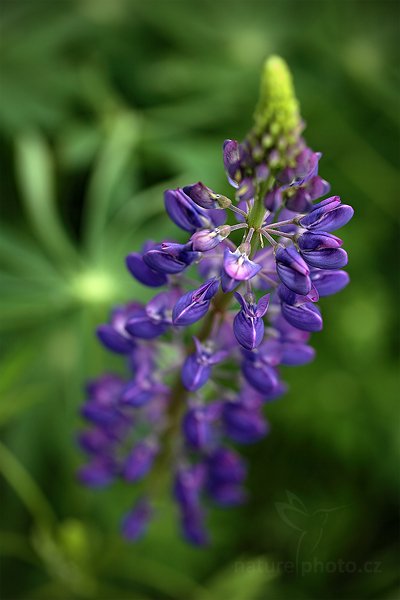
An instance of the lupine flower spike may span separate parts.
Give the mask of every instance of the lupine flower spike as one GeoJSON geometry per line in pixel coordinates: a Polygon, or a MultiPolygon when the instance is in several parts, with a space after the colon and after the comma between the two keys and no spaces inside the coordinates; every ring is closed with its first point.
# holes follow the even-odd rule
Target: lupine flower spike
{"type": "Polygon", "coordinates": [[[254,443],[266,435],[270,428],[263,414],[265,405],[286,392],[278,367],[304,365],[314,359],[314,350],[309,344],[311,333],[322,330],[323,320],[317,304],[319,298],[339,292],[348,284],[347,255],[342,248],[342,240],[331,232],[343,227],[353,217],[353,209],[335,196],[325,198],[331,186],[318,174],[322,155],[308,147],[302,135],[303,126],[288,67],[279,57],[271,57],[265,65],[253,128],[242,142],[227,139],[223,144],[223,163],[232,191],[232,198],[216,192],[200,181],[165,193],[165,208],[171,220],[188,235],[178,241],[150,241],[126,257],[127,268],[136,280],[151,288],[163,288],[145,305],[135,301],[114,309],[108,323],[98,326],[97,337],[109,351],[125,356],[126,377],[108,373],[89,383],[82,414],[89,427],[79,435],[79,442],[89,461],[78,471],[81,482],[91,487],[105,487],[119,478],[132,486],[132,503],[122,520],[122,534],[132,542],[144,535],[151,521],[157,514],[155,486],[160,474],[171,473],[171,491],[179,509],[180,528],[185,539],[196,546],[209,543],[207,512],[209,505],[234,506],[245,501],[246,466],[235,446],[254,443]],[[133,485],[140,481],[140,493],[135,493],[133,485]]]}

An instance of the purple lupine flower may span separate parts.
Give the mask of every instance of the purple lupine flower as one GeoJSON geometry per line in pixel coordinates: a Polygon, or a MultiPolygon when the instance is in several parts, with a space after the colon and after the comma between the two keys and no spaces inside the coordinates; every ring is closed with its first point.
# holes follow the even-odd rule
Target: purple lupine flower
{"type": "Polygon", "coordinates": [[[87,391],[88,397],[81,410],[82,416],[90,422],[103,426],[117,426],[126,418],[121,412],[119,406],[119,399],[126,383],[123,379],[116,375],[110,374],[105,374],[96,380],[92,380],[87,386],[87,391]]]}
{"type": "Polygon", "coordinates": [[[241,166],[240,147],[239,143],[235,140],[225,140],[223,146],[223,158],[225,170],[227,174],[229,182],[232,186],[237,187],[241,180],[241,166]]]}
{"type": "Polygon", "coordinates": [[[136,303],[127,304],[129,305],[116,307],[112,312],[109,324],[104,324],[99,326],[96,331],[98,337],[105,347],[114,352],[124,354],[131,352],[135,344],[125,327],[127,322],[132,314],[140,308],[140,304],[136,303]]]}
{"type": "Polygon", "coordinates": [[[236,401],[224,403],[223,412],[223,420],[226,433],[232,440],[241,444],[248,444],[256,442],[263,438],[266,434],[268,430],[268,426],[259,408],[251,410],[246,405],[236,401]]]}
{"type": "Polygon", "coordinates": [[[308,213],[313,207],[312,202],[317,199],[329,193],[330,189],[330,184],[318,175],[315,175],[299,187],[293,188],[287,191],[286,207],[290,210],[296,213],[308,213]]]}
{"type": "Polygon", "coordinates": [[[237,281],[243,281],[248,280],[255,276],[260,270],[262,267],[250,259],[246,250],[239,247],[233,253],[227,248],[224,254],[224,268],[227,275],[231,278],[237,281]]]}
{"type": "Polygon", "coordinates": [[[282,341],[282,353],[281,364],[288,366],[296,366],[303,365],[307,364],[313,360],[315,356],[315,350],[310,346],[306,344],[300,342],[286,341],[282,341]]]}
{"type": "Polygon", "coordinates": [[[178,243],[170,242],[163,242],[163,243],[155,246],[143,255],[143,261],[149,268],[160,273],[175,274],[179,273],[186,269],[189,265],[199,257],[198,253],[193,251],[191,242],[183,245],[178,243]]]}
{"type": "Polygon", "coordinates": [[[245,202],[249,200],[254,199],[255,191],[256,187],[251,177],[245,177],[241,182],[238,189],[237,196],[240,201],[245,202]]]}
{"type": "Polygon", "coordinates": [[[82,450],[89,454],[107,454],[108,452],[116,442],[116,441],[108,431],[98,427],[94,427],[80,433],[77,440],[82,450]]]}
{"type": "MultiPolygon", "coordinates": [[[[159,478],[159,469],[172,469],[173,493],[178,509],[182,536],[193,545],[205,545],[210,541],[205,510],[214,505],[230,508],[246,500],[245,480],[246,466],[233,446],[255,443],[270,431],[266,413],[270,402],[282,396],[288,388],[281,378],[280,367],[305,365],[315,358],[310,335],[322,329],[322,317],[317,303],[321,297],[337,293],[350,282],[343,268],[348,261],[340,239],[330,233],[348,223],[354,212],[335,195],[313,204],[329,192],[330,186],[318,173],[321,154],[308,147],[302,135],[304,127],[295,100],[277,116],[265,106],[269,94],[279,94],[280,76],[261,88],[269,90],[256,112],[255,125],[243,141],[225,140],[223,147],[223,160],[228,179],[234,188],[232,201],[201,182],[164,192],[165,208],[172,221],[187,234],[177,241],[146,242],[140,253],[135,250],[126,257],[127,268],[136,280],[150,288],[166,287],[145,304],[134,302],[115,308],[109,320],[96,331],[105,348],[124,356],[127,371],[123,377],[109,373],[89,383],[81,414],[88,426],[78,437],[79,446],[88,458],[77,474],[84,486],[102,488],[119,479],[131,486],[145,478],[159,478]]],[[[122,534],[133,542],[143,535],[153,514],[150,498],[139,496],[122,521],[122,534]]],[[[268,79],[281,64],[276,57],[266,71],[268,79]]]]}
{"type": "Polygon", "coordinates": [[[168,387],[161,383],[154,380],[145,374],[139,372],[135,378],[130,381],[122,391],[120,400],[122,404],[138,407],[148,403],[150,399],[154,398],[160,395],[167,393],[168,387]]]}
{"type": "Polygon", "coordinates": [[[347,273],[341,270],[335,271],[316,269],[311,270],[311,276],[312,282],[321,297],[334,294],[342,290],[349,283],[350,279],[347,273]]]}
{"type": "Polygon", "coordinates": [[[144,262],[143,258],[144,254],[158,246],[157,244],[151,241],[147,241],[144,245],[141,253],[130,253],[126,258],[126,265],[131,274],[141,283],[150,287],[160,287],[166,284],[168,280],[167,276],[164,272],[157,271],[151,268],[144,262]]]}
{"type": "Polygon", "coordinates": [[[179,466],[176,473],[174,483],[174,496],[178,503],[185,508],[193,507],[198,505],[200,501],[200,495],[204,485],[206,472],[204,464],[195,464],[197,465],[185,466],[179,466]]]}
{"type": "Polygon", "coordinates": [[[202,280],[207,280],[208,279],[222,276],[223,271],[223,261],[225,249],[228,248],[234,251],[235,246],[229,239],[225,239],[212,250],[202,252],[201,260],[197,265],[197,271],[202,280]]]}
{"type": "Polygon", "coordinates": [[[277,272],[281,280],[289,289],[298,294],[306,295],[310,292],[312,285],[310,277],[310,269],[304,260],[293,246],[286,248],[279,246],[275,254],[276,260],[276,266],[277,272]]]}
{"type": "Polygon", "coordinates": [[[281,308],[283,317],[294,327],[298,329],[310,332],[320,331],[322,329],[323,325],[321,314],[317,306],[305,296],[294,294],[280,286],[279,291],[281,299],[281,308]]]}
{"type": "Polygon", "coordinates": [[[223,447],[218,449],[208,456],[207,461],[207,489],[210,495],[217,504],[224,506],[230,506],[240,504],[245,500],[246,496],[242,486],[244,480],[246,476],[246,467],[240,456],[233,451],[223,447]]]}
{"type": "Polygon", "coordinates": [[[152,466],[158,450],[157,444],[149,440],[137,443],[125,459],[122,469],[122,473],[125,480],[131,482],[135,482],[143,478],[150,470],[152,466]]]}
{"type": "Polygon", "coordinates": [[[353,207],[341,204],[340,198],[337,196],[332,196],[313,206],[312,210],[305,216],[299,219],[299,225],[304,228],[313,231],[321,231],[330,232],[340,228],[347,224],[351,219],[354,213],[353,207]]]}
{"type": "Polygon", "coordinates": [[[340,247],[343,243],[341,239],[329,233],[321,232],[306,232],[299,236],[298,241],[300,252],[305,261],[311,266],[324,269],[339,269],[343,267],[347,264],[347,253],[340,247]]]}
{"type": "Polygon", "coordinates": [[[204,211],[203,211],[180,189],[174,190],[167,190],[164,195],[164,199],[166,211],[173,222],[186,231],[193,232],[200,228],[213,226],[211,222],[204,211]]]}
{"type": "Polygon", "coordinates": [[[227,226],[223,226],[210,230],[201,230],[197,232],[192,235],[191,240],[193,246],[193,250],[201,252],[206,252],[214,248],[222,242],[231,232],[231,227],[227,226]]]}
{"type": "Polygon", "coordinates": [[[201,207],[207,209],[222,209],[231,205],[231,201],[226,197],[216,193],[199,181],[198,183],[183,187],[184,193],[196,204],[201,207]]]}
{"type": "Polygon", "coordinates": [[[189,325],[199,320],[207,313],[212,297],[217,293],[219,285],[219,281],[215,278],[209,280],[199,288],[183,295],[174,306],[172,316],[173,324],[175,325],[184,326],[189,325]]]}
{"type": "Polygon", "coordinates": [[[256,303],[254,297],[250,297],[248,300],[239,293],[235,293],[235,297],[239,302],[241,306],[241,310],[235,317],[233,325],[234,332],[237,340],[245,349],[252,350],[261,344],[264,334],[264,323],[262,319],[268,309],[269,301],[269,294],[265,295],[256,303]]]}
{"type": "Polygon", "coordinates": [[[200,505],[198,506],[182,509],[181,519],[182,531],[184,538],[189,542],[197,546],[203,546],[208,544],[208,533],[205,524],[205,515],[204,510],[200,505]]]}
{"type": "Polygon", "coordinates": [[[202,228],[211,228],[225,223],[225,213],[221,210],[205,210],[199,206],[185,194],[181,188],[174,190],[166,190],[164,197],[165,207],[169,216],[174,223],[186,231],[192,232],[202,228]]]}
{"type": "Polygon", "coordinates": [[[202,387],[207,381],[211,374],[212,366],[220,362],[226,357],[227,353],[226,351],[215,351],[213,343],[203,344],[194,336],[195,348],[196,348],[194,353],[187,356],[182,369],[182,381],[186,389],[193,392],[202,387]]]}
{"type": "Polygon", "coordinates": [[[139,308],[132,313],[125,326],[127,331],[134,337],[146,339],[152,339],[161,335],[166,331],[171,324],[172,308],[177,298],[177,293],[175,289],[167,292],[162,292],[154,297],[145,307],[139,308]]]}
{"type": "Polygon", "coordinates": [[[279,382],[277,370],[261,361],[257,363],[255,361],[245,360],[242,366],[242,370],[245,377],[249,384],[253,386],[258,391],[263,394],[269,394],[274,392],[279,382]]]}
{"type": "Polygon", "coordinates": [[[282,189],[279,187],[277,187],[267,193],[264,198],[264,204],[266,208],[273,213],[282,205],[282,189]]]}
{"type": "Polygon", "coordinates": [[[192,448],[199,450],[205,450],[211,445],[214,439],[215,433],[213,429],[213,423],[215,420],[215,412],[207,406],[196,406],[189,409],[183,419],[182,426],[186,442],[192,448]]]}
{"type": "Polygon", "coordinates": [[[142,497],[137,501],[131,511],[128,512],[123,518],[121,527],[124,538],[131,542],[139,540],[146,532],[149,522],[153,515],[153,510],[148,499],[146,497],[142,497]]]}
{"type": "Polygon", "coordinates": [[[280,364],[288,366],[297,366],[307,364],[313,360],[315,356],[315,351],[308,343],[311,334],[305,330],[300,330],[293,326],[280,314],[272,321],[273,327],[272,331],[276,337],[274,339],[278,340],[281,346],[281,359],[280,364]]]}
{"type": "Polygon", "coordinates": [[[310,149],[304,148],[298,155],[296,159],[296,167],[286,167],[278,176],[278,180],[283,184],[282,189],[301,186],[308,182],[312,178],[318,174],[318,164],[322,153],[314,152],[310,149]]]}
{"type": "Polygon", "coordinates": [[[108,457],[97,456],[88,463],[80,468],[78,472],[78,480],[88,487],[101,488],[105,487],[112,483],[116,476],[117,472],[115,461],[108,457]]]}

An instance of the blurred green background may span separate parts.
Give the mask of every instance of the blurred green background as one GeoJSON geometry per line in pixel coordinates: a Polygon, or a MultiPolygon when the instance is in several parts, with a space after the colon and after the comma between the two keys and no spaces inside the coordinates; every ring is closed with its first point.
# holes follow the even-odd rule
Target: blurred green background
{"type": "Polygon", "coordinates": [[[399,3],[388,1],[296,1],[70,0],[2,0],[1,17],[0,155],[2,160],[0,252],[1,284],[1,335],[0,422],[2,597],[25,599],[231,600],[364,598],[397,598],[398,412],[395,408],[398,292],[396,288],[397,206],[395,183],[398,152],[398,74],[399,3]],[[320,173],[331,182],[333,191],[355,207],[356,215],[343,234],[350,259],[351,285],[340,295],[322,300],[325,330],[312,339],[319,353],[314,364],[285,372],[291,392],[266,410],[273,430],[266,440],[244,451],[251,465],[249,483],[251,498],[246,507],[212,513],[213,546],[198,550],[183,544],[176,531],[176,514],[166,491],[162,511],[146,539],[132,546],[121,541],[118,531],[120,515],[129,508],[134,492],[122,485],[97,493],[83,489],[75,482],[75,470],[82,460],[74,442],[84,379],[121,364],[98,346],[93,331],[115,302],[147,298],[148,293],[126,273],[123,257],[147,239],[181,235],[163,213],[162,190],[201,179],[212,187],[228,194],[221,158],[221,142],[228,137],[241,139],[250,127],[263,60],[271,53],[282,54],[292,69],[311,147],[324,153],[320,173]]]}

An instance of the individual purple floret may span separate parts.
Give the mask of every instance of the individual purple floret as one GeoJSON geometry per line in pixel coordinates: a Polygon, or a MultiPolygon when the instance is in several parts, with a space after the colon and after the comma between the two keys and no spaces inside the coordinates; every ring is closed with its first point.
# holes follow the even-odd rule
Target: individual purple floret
{"type": "Polygon", "coordinates": [[[208,380],[211,374],[212,366],[222,361],[227,356],[227,352],[223,350],[219,351],[216,351],[215,346],[211,341],[207,344],[203,344],[194,336],[195,348],[195,352],[188,355],[183,365],[182,372],[182,382],[186,389],[193,392],[202,387],[208,380]]]}
{"type": "Polygon", "coordinates": [[[149,500],[146,497],[142,497],[136,502],[131,511],[124,516],[122,523],[122,533],[126,540],[131,542],[139,540],[145,533],[153,513],[149,500]]]}
{"type": "Polygon", "coordinates": [[[264,336],[264,330],[265,328],[263,318],[268,308],[269,302],[269,294],[262,297],[257,304],[254,297],[250,295],[246,298],[239,293],[234,293],[235,297],[241,305],[241,309],[235,317],[233,325],[234,333],[237,340],[241,346],[248,350],[252,350],[259,346],[264,336]]]}
{"type": "MultiPolygon", "coordinates": [[[[78,435],[78,444],[88,459],[78,472],[79,481],[91,488],[101,488],[121,480],[133,490],[132,508],[122,520],[122,533],[127,541],[137,541],[144,535],[153,516],[152,503],[159,493],[159,484],[170,472],[172,493],[177,505],[181,533],[189,543],[200,546],[210,543],[206,512],[213,506],[232,507],[247,501],[245,483],[247,468],[235,446],[253,444],[267,436],[270,428],[266,415],[269,403],[284,395],[286,386],[281,377],[281,367],[304,367],[315,358],[310,336],[324,327],[318,299],[340,292],[350,281],[344,269],[348,260],[342,240],[332,233],[352,219],[353,209],[335,196],[323,199],[331,187],[318,173],[322,155],[308,147],[302,135],[303,126],[294,97],[285,106],[288,90],[281,94],[286,75],[267,85],[252,129],[243,141],[227,140],[223,143],[223,165],[232,188],[231,199],[199,181],[164,193],[166,213],[182,231],[177,241],[149,241],[126,257],[126,266],[133,277],[154,292],[146,303],[130,302],[113,310],[108,322],[99,326],[96,334],[105,348],[122,356],[126,364],[125,376],[107,373],[86,385],[87,397],[80,412],[88,427],[78,435]]],[[[282,62],[274,58],[267,69],[282,69],[282,62]]]]}

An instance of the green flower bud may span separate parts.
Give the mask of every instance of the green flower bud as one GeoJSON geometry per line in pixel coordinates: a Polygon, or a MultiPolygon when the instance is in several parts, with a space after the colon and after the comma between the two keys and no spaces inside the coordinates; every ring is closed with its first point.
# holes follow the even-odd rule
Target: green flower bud
{"type": "MultiPolygon", "coordinates": [[[[254,130],[257,135],[269,134],[274,138],[280,135],[288,139],[293,139],[293,132],[300,128],[301,123],[298,102],[296,98],[291,75],[288,67],[284,60],[277,56],[272,56],[265,61],[261,82],[259,101],[254,114],[255,125],[254,130]]],[[[269,146],[270,140],[266,137],[269,146]]]]}

